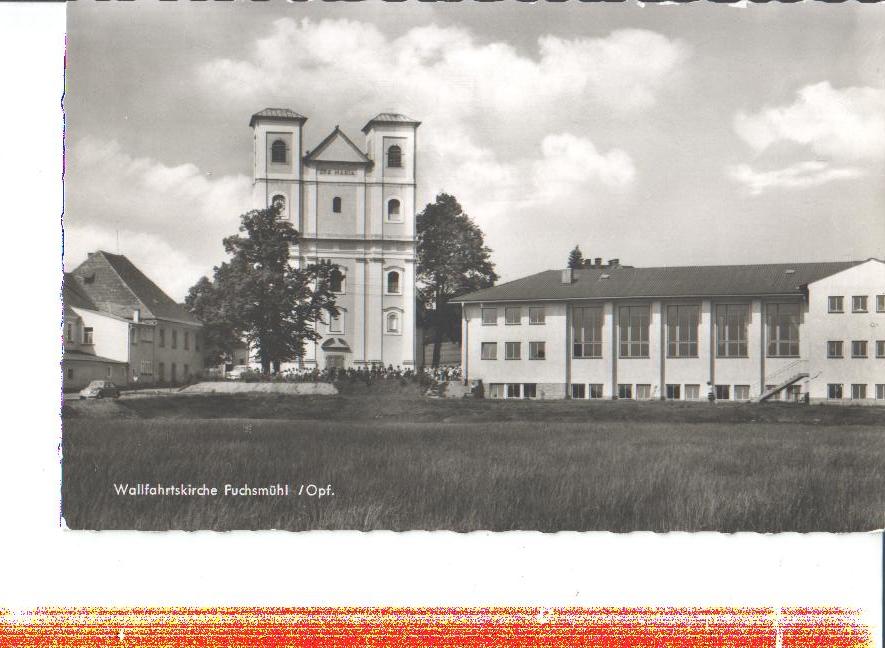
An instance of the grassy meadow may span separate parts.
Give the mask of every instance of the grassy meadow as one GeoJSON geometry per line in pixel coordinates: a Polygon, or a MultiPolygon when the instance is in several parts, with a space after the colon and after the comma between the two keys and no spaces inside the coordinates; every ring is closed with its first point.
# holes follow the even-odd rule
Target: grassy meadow
{"type": "Polygon", "coordinates": [[[417,398],[416,394],[356,392],[335,397],[299,397],[268,395],[176,396],[123,399],[114,403],[76,403],[65,407],[63,423],[63,515],[73,529],[356,529],[541,530],[676,531],[854,531],[881,528],[885,517],[885,429],[880,408],[842,408],[780,404],[732,404],[448,401],[417,398]],[[115,494],[114,483],[249,485],[291,484],[289,497],[128,497],[115,494]],[[334,495],[318,498],[296,490],[310,484],[332,488],[334,495]]]}

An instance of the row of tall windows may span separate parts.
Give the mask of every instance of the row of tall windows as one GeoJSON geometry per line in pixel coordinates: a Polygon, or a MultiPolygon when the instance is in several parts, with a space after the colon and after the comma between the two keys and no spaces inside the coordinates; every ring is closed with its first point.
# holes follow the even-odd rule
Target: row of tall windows
{"type": "MultiPolygon", "coordinates": [[[[851,358],[862,359],[868,357],[868,341],[864,340],[855,340],[851,342],[851,358]]],[[[831,359],[836,359],[843,358],[843,341],[827,341],[827,357],[831,359]]],[[[875,358],[885,358],[885,340],[875,340],[875,358]]]]}
{"type": "MultiPolygon", "coordinates": [[[[844,398],[846,391],[843,384],[839,383],[832,383],[827,385],[827,398],[831,400],[839,400],[844,398]]],[[[850,398],[853,400],[862,400],[868,398],[868,384],[850,384],[850,398]]],[[[885,400],[885,384],[875,384],[875,399],[880,400],[885,400]]]]}

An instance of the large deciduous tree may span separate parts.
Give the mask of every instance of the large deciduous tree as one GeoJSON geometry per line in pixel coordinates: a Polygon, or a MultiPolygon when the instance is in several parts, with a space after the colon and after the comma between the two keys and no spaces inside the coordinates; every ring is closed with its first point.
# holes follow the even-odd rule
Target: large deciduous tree
{"type": "Polygon", "coordinates": [[[433,366],[439,366],[441,344],[444,339],[460,342],[460,305],[448,303],[453,296],[492,286],[498,277],[490,258],[491,250],[485,245],[483,232],[462,209],[455,197],[442,192],[417,215],[417,271],[419,316],[422,326],[430,332],[433,343],[433,366]]]}
{"type": "Polygon", "coordinates": [[[299,242],[299,234],[289,223],[278,218],[278,207],[272,206],[267,209],[250,211],[242,216],[239,231],[244,235],[234,235],[223,239],[224,249],[232,258],[215,268],[213,280],[203,277],[191,288],[186,301],[192,311],[206,326],[206,337],[212,336],[216,358],[226,354],[245,341],[254,351],[264,373],[279,370],[280,363],[294,360],[303,355],[306,342],[320,339],[315,324],[338,314],[329,280],[334,266],[326,261],[299,268],[291,264],[290,249],[299,242]]]}

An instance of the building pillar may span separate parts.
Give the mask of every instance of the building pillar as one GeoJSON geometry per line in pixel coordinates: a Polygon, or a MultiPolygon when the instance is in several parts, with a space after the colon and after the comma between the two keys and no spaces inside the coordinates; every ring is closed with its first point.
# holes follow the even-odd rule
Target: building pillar
{"type": "Polygon", "coordinates": [[[618,355],[618,333],[617,329],[618,323],[617,303],[611,302],[611,313],[606,315],[606,327],[610,330],[611,348],[611,398],[615,400],[618,396],[618,389],[617,385],[618,377],[617,373],[618,365],[617,359],[618,355]]]}

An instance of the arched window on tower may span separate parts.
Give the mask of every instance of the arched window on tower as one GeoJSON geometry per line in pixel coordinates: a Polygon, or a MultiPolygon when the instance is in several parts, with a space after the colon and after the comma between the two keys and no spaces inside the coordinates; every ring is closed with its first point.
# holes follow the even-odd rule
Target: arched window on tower
{"type": "Polygon", "coordinates": [[[272,206],[277,209],[277,218],[285,218],[286,212],[286,199],[284,195],[278,194],[273,196],[271,203],[272,206]]]}
{"type": "Polygon", "coordinates": [[[342,207],[342,202],[341,198],[337,196],[333,198],[332,205],[332,209],[333,213],[341,213],[342,207]]]}
{"type": "Polygon", "coordinates": [[[344,274],[337,268],[333,268],[330,273],[330,290],[335,293],[344,293],[344,274]]]}
{"type": "Polygon", "coordinates": [[[400,273],[397,271],[392,271],[387,274],[387,294],[400,294],[400,273]]]}
{"type": "Polygon", "coordinates": [[[387,155],[387,167],[396,168],[402,167],[402,152],[400,146],[396,145],[393,145],[388,148],[387,155]]]}
{"type": "Polygon", "coordinates": [[[274,141],[271,147],[271,159],[272,163],[280,163],[284,164],[287,163],[287,148],[285,142],[279,139],[274,141]]]}
{"type": "Polygon", "coordinates": [[[399,313],[395,312],[389,312],[386,317],[386,332],[396,334],[400,333],[400,320],[399,313]]]}
{"type": "Polygon", "coordinates": [[[388,221],[397,222],[401,221],[401,205],[399,199],[392,199],[388,202],[387,217],[388,221]]]}

